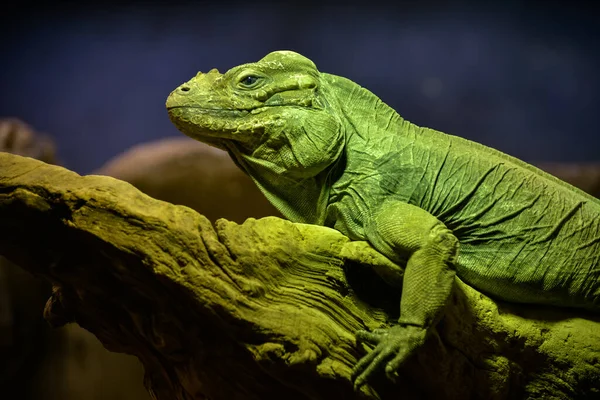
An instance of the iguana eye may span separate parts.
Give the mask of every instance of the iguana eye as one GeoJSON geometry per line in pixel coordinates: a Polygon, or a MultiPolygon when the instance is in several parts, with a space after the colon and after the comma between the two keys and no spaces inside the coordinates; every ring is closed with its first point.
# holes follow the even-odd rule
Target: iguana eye
{"type": "Polygon", "coordinates": [[[255,86],[260,79],[260,77],[253,75],[248,75],[244,77],[238,82],[243,86],[249,88],[255,86]]]}

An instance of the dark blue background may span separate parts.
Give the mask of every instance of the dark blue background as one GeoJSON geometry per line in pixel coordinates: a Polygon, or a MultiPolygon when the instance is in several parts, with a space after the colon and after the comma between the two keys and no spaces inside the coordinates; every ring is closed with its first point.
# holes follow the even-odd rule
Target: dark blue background
{"type": "Polygon", "coordinates": [[[27,3],[4,5],[1,19],[0,116],[17,116],[55,137],[63,164],[81,173],[88,173],[113,156],[135,144],[159,138],[180,135],[169,121],[163,104],[170,91],[196,73],[216,67],[223,71],[238,64],[257,60],[272,50],[293,49],[311,58],[322,71],[345,76],[372,90],[405,117],[415,123],[476,140],[529,161],[600,161],[600,44],[600,21],[592,3],[570,2],[498,2],[494,6],[471,1],[452,2],[426,1],[388,5],[374,1],[328,5],[324,2],[268,3],[247,0],[243,2],[183,3],[85,3],[50,2],[35,8],[27,3]]]}

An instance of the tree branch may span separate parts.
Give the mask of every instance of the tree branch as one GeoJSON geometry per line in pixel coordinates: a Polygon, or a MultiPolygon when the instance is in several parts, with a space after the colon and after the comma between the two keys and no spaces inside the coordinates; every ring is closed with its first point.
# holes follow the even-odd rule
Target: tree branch
{"type": "Polygon", "coordinates": [[[240,225],[221,219],[213,226],[206,218],[188,208],[152,199],[125,182],[102,176],[80,176],[68,170],[23,157],[0,153],[0,253],[27,269],[51,280],[54,289],[44,314],[54,326],[74,321],[95,334],[109,350],[137,355],[146,368],[146,386],[157,399],[329,399],[418,398],[427,394],[443,398],[508,398],[515,395],[586,394],[599,386],[598,344],[600,340],[600,323],[561,311],[538,308],[524,309],[493,302],[459,281],[443,320],[424,348],[406,364],[395,386],[382,377],[360,392],[353,391],[350,375],[352,367],[365,350],[355,344],[353,333],[358,329],[372,329],[392,323],[398,316],[399,285],[403,271],[363,242],[352,242],[335,230],[311,225],[295,224],[277,218],[251,219],[240,225]]]}

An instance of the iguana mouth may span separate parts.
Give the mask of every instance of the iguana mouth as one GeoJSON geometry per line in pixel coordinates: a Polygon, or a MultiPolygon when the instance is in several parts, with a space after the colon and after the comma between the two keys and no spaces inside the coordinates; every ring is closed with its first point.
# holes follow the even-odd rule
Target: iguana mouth
{"type": "Polygon", "coordinates": [[[212,114],[217,115],[240,116],[245,116],[251,113],[255,109],[243,110],[233,109],[213,108],[209,108],[193,106],[178,105],[176,106],[172,106],[167,108],[168,112],[169,111],[176,109],[193,110],[199,113],[212,114]]]}

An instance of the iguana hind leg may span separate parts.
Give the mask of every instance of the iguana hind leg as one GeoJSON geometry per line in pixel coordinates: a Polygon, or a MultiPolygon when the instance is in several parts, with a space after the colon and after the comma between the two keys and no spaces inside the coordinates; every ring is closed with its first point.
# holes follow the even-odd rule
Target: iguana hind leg
{"type": "Polygon", "coordinates": [[[436,218],[424,210],[406,203],[396,201],[387,203],[373,219],[367,231],[367,236],[376,249],[394,260],[394,255],[403,252],[410,252],[403,280],[399,324],[389,329],[381,329],[371,332],[357,331],[357,339],[374,345],[375,349],[359,361],[354,370],[355,386],[359,387],[366,382],[375,371],[385,366],[386,373],[392,380],[399,366],[422,345],[430,329],[438,320],[449,297],[455,277],[454,264],[458,249],[458,240],[447,227],[436,218]]]}

